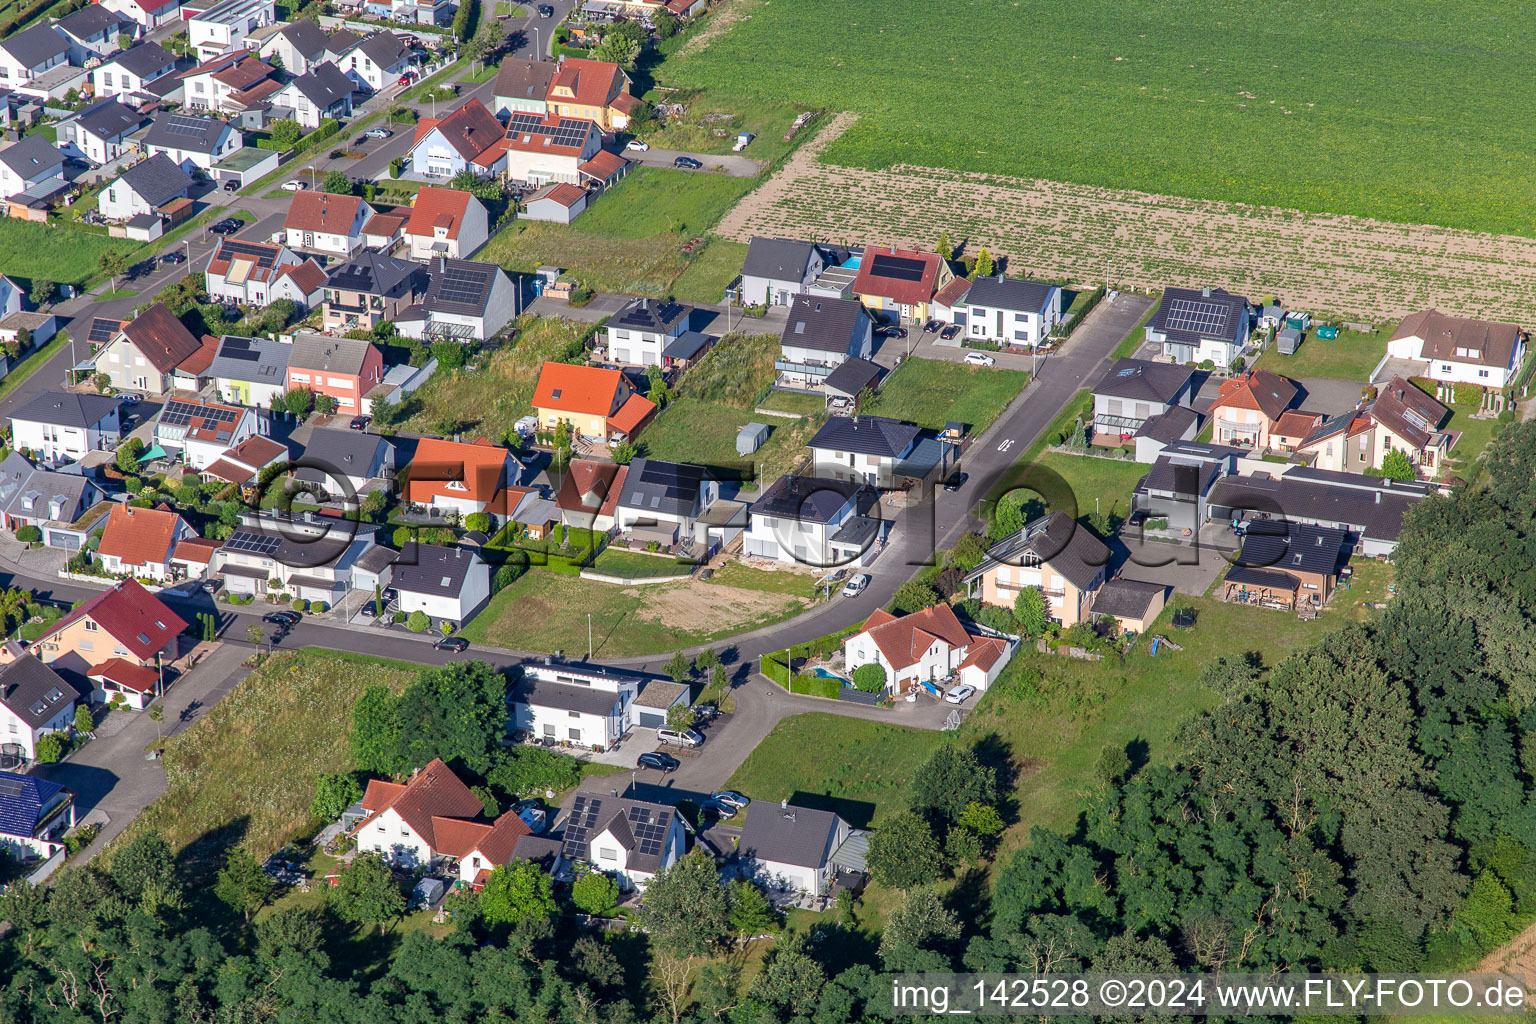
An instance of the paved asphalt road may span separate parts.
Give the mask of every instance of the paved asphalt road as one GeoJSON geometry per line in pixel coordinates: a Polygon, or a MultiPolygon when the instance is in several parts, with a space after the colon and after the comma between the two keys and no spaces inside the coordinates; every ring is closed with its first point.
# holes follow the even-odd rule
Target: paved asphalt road
{"type": "Polygon", "coordinates": [[[765,166],[762,162],[738,155],[704,154],[665,149],[652,148],[646,151],[625,150],[623,156],[641,165],[672,168],[677,158],[686,156],[697,159],[704,165],[702,169],[693,173],[719,173],[736,177],[754,177],[762,172],[765,166]]]}

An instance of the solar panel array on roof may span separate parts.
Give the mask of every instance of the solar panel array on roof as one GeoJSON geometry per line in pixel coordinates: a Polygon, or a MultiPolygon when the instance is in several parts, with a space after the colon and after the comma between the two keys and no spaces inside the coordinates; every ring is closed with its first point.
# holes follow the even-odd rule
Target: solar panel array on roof
{"type": "Polygon", "coordinates": [[[243,258],[253,260],[258,268],[269,269],[274,265],[277,252],[274,247],[255,244],[233,240],[225,240],[220,247],[222,252],[232,258],[243,258]]]}
{"type": "Polygon", "coordinates": [[[478,305],[482,300],[490,272],[455,266],[447,269],[443,272],[443,280],[438,289],[438,298],[443,301],[478,305]]]}
{"type": "Polygon", "coordinates": [[[178,120],[174,120],[165,126],[168,133],[178,135],[202,135],[206,129],[204,125],[196,121],[190,122],[178,120]]]}
{"type": "Polygon", "coordinates": [[[27,788],[24,780],[13,778],[0,778],[0,796],[11,798],[18,798],[24,794],[27,788]]]}
{"type": "Polygon", "coordinates": [[[230,550],[268,555],[274,553],[281,545],[281,538],[245,531],[237,531],[229,537],[224,546],[230,550]]]}
{"type": "Polygon", "coordinates": [[[590,122],[581,119],[561,118],[556,125],[547,125],[536,115],[513,116],[509,125],[509,136],[521,135],[524,143],[531,142],[534,137],[548,140],[548,144],[575,147],[581,147],[587,138],[590,122]]]}
{"type": "Polygon", "coordinates": [[[236,336],[226,336],[222,341],[218,354],[223,357],[246,361],[258,361],[261,355],[252,348],[250,339],[236,336]]]}
{"type": "Polygon", "coordinates": [[[160,423],[171,426],[187,425],[195,418],[218,424],[235,422],[243,414],[243,410],[221,407],[211,407],[193,404],[172,399],[166,403],[160,416],[160,423]]]}
{"type": "Polygon", "coordinates": [[[1189,331],[1195,333],[1215,333],[1224,331],[1227,318],[1227,307],[1220,303],[1189,299],[1175,299],[1170,302],[1164,321],[1166,329],[1189,331]]]}
{"type": "Polygon", "coordinates": [[[110,318],[98,317],[92,320],[88,336],[88,341],[93,344],[105,344],[111,341],[121,328],[124,321],[110,318]]]}
{"type": "Polygon", "coordinates": [[[665,814],[653,815],[650,808],[632,807],[629,812],[631,831],[638,843],[638,852],[642,855],[654,856],[661,854],[668,830],[669,816],[665,814]]]}
{"type": "Polygon", "coordinates": [[[564,846],[563,855],[570,860],[584,860],[587,856],[587,845],[590,831],[597,827],[602,804],[601,798],[577,795],[564,828],[564,846]]]}
{"type": "Polygon", "coordinates": [[[891,279],[916,282],[923,280],[925,265],[922,261],[891,255],[880,254],[874,257],[869,268],[872,275],[891,279]]]}

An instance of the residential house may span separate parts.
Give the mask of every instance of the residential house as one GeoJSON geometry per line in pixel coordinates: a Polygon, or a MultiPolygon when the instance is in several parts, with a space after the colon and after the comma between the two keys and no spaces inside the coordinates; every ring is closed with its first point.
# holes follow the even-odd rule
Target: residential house
{"type": "Polygon", "coordinates": [[[1189,289],[1169,286],[1164,291],[1157,310],[1145,328],[1146,341],[1162,345],[1164,355],[1179,363],[1197,363],[1209,361],[1218,369],[1230,369],[1243,350],[1249,337],[1251,311],[1247,300],[1218,288],[1189,289]]]}
{"type": "Polygon", "coordinates": [[[187,20],[188,45],[198,60],[207,60],[218,55],[241,49],[245,45],[247,37],[257,29],[274,23],[276,12],[274,0],[223,0],[187,20]]]}
{"type": "Polygon", "coordinates": [[[744,262],[738,300],[742,305],[789,305],[792,299],[805,293],[811,282],[821,275],[828,265],[827,253],[815,243],[782,238],[755,236],[750,241],[744,262]]]}
{"type": "Polygon", "coordinates": [[[181,0],[100,0],[103,5],[135,22],[146,32],[159,28],[178,19],[181,0]]]}
{"type": "Polygon", "coordinates": [[[509,450],[484,439],[471,443],[421,437],[412,460],[405,499],[416,505],[460,518],[477,513],[488,513],[498,525],[509,513],[506,489],[521,482],[522,467],[509,450]]]}
{"type": "Polygon", "coordinates": [[[531,113],[542,117],[548,110],[547,97],[557,66],[551,61],[515,59],[509,56],[500,63],[493,87],[493,113],[497,116],[519,112],[531,113]]]}
{"type": "Polygon", "coordinates": [[[0,272],[0,318],[8,317],[13,314],[22,311],[24,290],[4,274],[0,272]]]}
{"type": "Polygon", "coordinates": [[[561,117],[594,121],[605,134],[625,130],[637,101],[630,93],[631,81],[620,66],[612,63],[561,56],[551,81],[546,99],[548,112],[561,117]]]}
{"type": "Polygon", "coordinates": [[[51,313],[23,311],[11,313],[0,320],[0,343],[15,345],[19,354],[44,345],[54,337],[58,330],[58,317],[51,313]]]}
{"type": "Polygon", "coordinates": [[[1508,387],[1525,359],[1527,335],[1514,324],[1448,316],[1434,308],[1404,318],[1388,342],[1388,356],[1427,363],[1423,375],[1443,384],[1468,383],[1495,391],[1508,387]]]}
{"type": "Polygon", "coordinates": [[[785,890],[818,896],[830,892],[837,875],[836,854],[855,832],[850,825],[834,812],[791,804],[784,800],[778,807],[759,805],[748,815],[736,847],[742,875],[771,890],[785,890]]]}
{"type": "Polygon", "coordinates": [[[54,463],[78,461],[89,452],[115,448],[121,437],[118,400],[107,396],[57,391],[45,391],[32,398],[11,414],[12,446],[32,452],[43,461],[54,463]]]}
{"type": "Polygon", "coordinates": [[[1296,610],[1316,611],[1332,597],[1340,570],[1348,560],[1350,544],[1345,530],[1302,523],[1273,520],[1258,520],[1249,524],[1243,536],[1241,550],[1236,560],[1226,571],[1222,596],[1225,601],[1296,610]]]}
{"type": "Polygon", "coordinates": [[[1045,343],[1061,318],[1061,289],[1055,285],[1009,278],[998,275],[976,278],[968,290],[966,337],[974,341],[988,341],[1007,346],[1033,348],[1045,343]]]}
{"type": "Polygon", "coordinates": [[[846,360],[825,377],[822,383],[822,390],[826,396],[829,409],[857,411],[859,399],[866,390],[872,392],[877,388],[884,373],[884,368],[869,360],[857,356],[846,360]]]}
{"type": "Polygon", "coordinates": [[[483,246],[488,238],[488,214],[484,205],[470,193],[459,190],[427,186],[419,189],[411,208],[411,215],[403,234],[410,248],[410,258],[422,261],[441,255],[456,260],[467,258],[483,246]]]}
{"type": "Polygon", "coordinates": [[[260,483],[263,472],[270,467],[286,465],[290,460],[287,446],[266,436],[252,435],[226,451],[201,472],[203,480],[216,480],[238,485],[242,497],[259,501],[262,496],[260,483]]]}
{"type": "Polygon", "coordinates": [[[327,275],[323,322],[325,331],[341,333],[360,328],[371,329],[383,321],[394,321],[424,294],[428,281],[425,267],[421,263],[386,256],[370,248],[365,248],[347,261],[329,270],[327,275]]]}
{"type": "Polygon", "coordinates": [[[323,302],[327,277],[325,271],[313,257],[299,264],[281,266],[276,269],[268,286],[268,295],[270,302],[285,299],[291,300],[306,310],[315,308],[323,302]]]}
{"type": "Polygon", "coordinates": [[[72,155],[85,159],[98,166],[118,159],[130,150],[130,139],[147,121],[148,117],[108,97],[91,103],[57,123],[56,131],[59,147],[72,155]]]}
{"type": "Polygon", "coordinates": [[[663,351],[677,338],[688,330],[692,307],[663,299],[636,298],[631,300],[607,321],[606,330],[609,358],[615,363],[632,365],[661,366],[663,362],[663,351]]]}
{"type": "Polygon", "coordinates": [[[206,293],[212,301],[262,307],[275,300],[269,289],[283,267],[300,265],[305,259],[280,244],[239,240],[226,236],[219,239],[206,267],[204,275],[206,293]]]}
{"type": "Polygon", "coordinates": [[[352,115],[353,81],[330,61],[321,61],[309,71],[290,80],[271,96],[274,106],[290,109],[297,124],[310,130],[319,129],[322,118],[344,120],[352,115]]]}
{"type": "Polygon", "coordinates": [[[376,212],[365,224],[363,230],[364,241],[366,246],[384,254],[392,254],[402,240],[404,229],[409,217],[408,212],[389,211],[376,212]]]}
{"type": "Polygon", "coordinates": [[[666,548],[693,541],[704,512],[720,498],[720,482],[710,478],[702,466],[637,457],[631,462],[615,512],[616,529],[628,535],[633,543],[655,542],[666,548]]]}
{"type": "Polygon", "coordinates": [[[1240,524],[1262,516],[1345,530],[1353,551],[1367,557],[1390,556],[1395,549],[1406,512],[1433,492],[1431,485],[1299,466],[1264,463],[1250,474],[1225,477],[1213,486],[1208,499],[1211,520],[1240,524]]]}
{"type": "Polygon", "coordinates": [[[67,64],[71,47],[71,39],[51,24],[38,24],[0,39],[0,86],[13,89],[27,84],[40,77],[53,68],[67,64]]]}
{"type": "Polygon", "coordinates": [[[921,322],[929,318],[931,304],[936,292],[948,285],[954,276],[947,262],[933,253],[882,246],[869,246],[863,253],[852,289],[853,295],[869,309],[892,314],[902,320],[921,322]]]}
{"type": "Polygon", "coordinates": [[[297,517],[266,511],[245,514],[209,565],[211,574],[222,576],[224,588],[234,594],[261,596],[271,593],[286,593],[303,600],[337,604],[351,588],[353,565],[376,544],[375,528],[310,513],[297,517]]]}
{"type": "Polygon", "coordinates": [[[328,53],[334,62],[363,90],[377,92],[395,83],[408,66],[412,49],[405,38],[387,30],[364,36],[360,41],[341,52],[336,52],[337,36],[333,34],[328,53]]]}
{"type": "Polygon", "coordinates": [[[1215,418],[1213,440],[1217,443],[1263,450],[1273,447],[1272,432],[1282,414],[1292,407],[1300,392],[1298,386],[1288,379],[1264,370],[1250,370],[1222,382],[1218,396],[1208,411],[1215,418]]]}
{"type": "MultiPolygon", "coordinates": [[[[50,732],[65,732],[71,728],[76,705],[81,695],[74,685],[34,656],[22,651],[0,669],[0,754],[10,759],[31,762],[35,760],[38,740],[50,732]]],[[[7,835],[13,834],[10,826],[3,829],[7,835]]]]}
{"type": "Polygon", "coordinates": [[[576,434],[606,440],[632,438],[657,410],[655,404],[635,392],[626,377],[618,370],[582,365],[547,362],[542,367],[532,402],[540,429],[554,431],[560,422],[567,423],[576,434]]]}
{"type": "Polygon", "coordinates": [[[121,504],[113,507],[107,519],[96,554],[104,570],[110,573],[129,575],[137,579],[169,580],[172,576],[172,555],[178,543],[197,534],[177,513],[165,509],[141,508],[121,504]]]}
{"type": "MultiPolygon", "coordinates": [[[[189,624],[135,580],[129,578],[75,606],[26,649],[57,671],[83,675],[115,663],[154,669],[158,677],[163,660],[174,660],[177,654],[177,637],[189,624]]],[[[0,664],[14,658],[10,651],[0,647],[0,664]]]]}
{"type": "Polygon", "coordinates": [[[1055,511],[1032,521],[990,547],[982,563],[964,577],[967,593],[987,604],[1013,609],[1019,592],[1027,588],[1038,588],[1046,599],[1050,619],[1065,628],[1087,620],[1094,594],[1107,578],[1110,548],[1065,512],[1055,511]]]}
{"type": "Polygon", "coordinates": [[[1313,467],[1350,473],[1382,468],[1386,456],[1394,450],[1404,453],[1421,474],[1433,477],[1444,465],[1458,434],[1439,429],[1449,414],[1448,408],[1400,376],[1377,386],[1376,397],[1357,409],[1323,421],[1295,447],[1298,452],[1314,456],[1313,467]]]}
{"type": "Polygon", "coordinates": [[[167,391],[176,368],[200,349],[200,343],[162,302],[156,302],[134,319],[122,325],[106,344],[97,351],[94,362],[96,372],[107,374],[112,388],[159,395],[167,391]]]}
{"type": "Polygon", "coordinates": [[[339,28],[329,34],[323,56],[317,59],[327,59],[341,67],[341,57],[355,47],[362,40],[363,36],[347,28],[339,28]]]}
{"type": "Polygon", "coordinates": [[[156,116],[143,139],[143,147],[149,156],[165,154],[191,174],[196,168],[207,172],[222,158],[244,146],[242,134],[226,122],[216,118],[163,113],[156,116]]]}
{"type": "Polygon", "coordinates": [[[350,416],[365,412],[364,396],[383,379],[383,359],[379,349],[367,341],[310,334],[297,334],[294,340],[289,360],[288,388],[305,387],[319,394],[326,394],[336,399],[339,410],[350,416]]]}
{"type": "MultiPolygon", "coordinates": [[[[2,771],[0,775],[0,855],[9,855],[25,865],[35,860],[50,858],[64,849],[58,840],[77,823],[72,793],[61,785],[36,775],[2,771]]],[[[0,752],[5,744],[0,740],[0,752]]]]}
{"type": "Polygon", "coordinates": [[[321,192],[301,191],[293,195],[283,227],[286,234],[286,243],[290,248],[310,250],[348,257],[364,246],[364,226],[375,214],[374,209],[360,198],[321,192]]]}
{"type": "Polygon", "coordinates": [[[536,185],[558,182],[579,185],[583,183],[582,167],[601,151],[601,130],[596,122],[586,119],[566,117],[551,113],[542,116],[522,111],[510,114],[503,144],[506,177],[512,181],[536,185]]]}
{"type": "Polygon", "coordinates": [[[1094,619],[1113,618],[1117,632],[1141,634],[1150,630],[1166,604],[1168,587],[1160,584],[1117,577],[1104,583],[1096,593],[1091,610],[1094,619]]]}
{"type": "Polygon", "coordinates": [[[1200,387],[1197,374],[1192,368],[1123,357],[1117,360],[1106,374],[1093,388],[1094,410],[1092,425],[1092,442],[1097,445],[1117,447],[1135,439],[1138,461],[1150,462],[1166,443],[1161,436],[1160,425],[1167,423],[1178,436],[1169,440],[1191,440],[1198,431],[1200,416],[1193,411],[1193,400],[1200,387]],[[1145,430],[1148,435],[1144,446],[1141,436],[1145,430]]]}
{"type": "Polygon", "coordinates": [[[1323,414],[1297,409],[1289,409],[1282,413],[1270,430],[1270,440],[1272,448],[1281,452],[1293,452],[1324,422],[1323,414]]]}
{"type": "Polygon", "coordinates": [[[315,428],[295,468],[294,479],[318,490],[323,496],[351,501],[375,484],[382,484],[393,475],[395,467],[395,449],[388,440],[373,434],[348,430],[315,428]]]}
{"type": "Polygon", "coordinates": [[[428,261],[428,285],[417,304],[397,314],[394,321],[400,334],[407,337],[434,340],[483,341],[495,337],[518,315],[519,286],[495,263],[436,257],[428,261]]]}
{"type": "Polygon", "coordinates": [[[409,157],[412,171],[433,178],[451,178],[466,169],[482,177],[498,174],[506,167],[503,146],[505,133],[501,125],[478,98],[471,98],[442,119],[423,118],[418,121],[409,157]]]}
{"type": "Polygon", "coordinates": [[[270,407],[287,393],[288,362],[292,346],[264,338],[250,338],[225,335],[220,338],[215,355],[205,374],[213,380],[217,395],[227,402],[239,406],[270,407]]]}
{"type": "Polygon", "coordinates": [[[268,100],[282,87],[273,76],[276,70],[246,49],[215,56],[181,75],[186,102],[190,109],[232,112],[249,107],[251,99],[268,100]]]}
{"type": "Polygon", "coordinates": [[[68,38],[71,48],[71,63],[82,64],[92,58],[107,58],[119,52],[119,36],[135,37],[138,32],[138,25],[102,4],[89,4],[62,17],[54,26],[68,38]]]}
{"type": "Polygon", "coordinates": [[[622,889],[642,888],[658,873],[674,864],[685,852],[686,838],[680,815],[669,805],[613,796],[578,792],[565,822],[563,834],[563,859],[583,863],[616,878],[622,889]]]}
{"type": "Polygon", "coordinates": [[[450,624],[456,628],[470,619],[490,598],[491,570],[478,554],[461,547],[447,547],[409,542],[403,548],[393,567],[392,584],[398,595],[398,608],[408,615],[421,610],[436,624],[450,624]]]}
{"type": "Polygon", "coordinates": [[[931,318],[950,323],[962,328],[967,325],[968,311],[968,296],[972,281],[960,276],[955,276],[950,282],[936,292],[929,311],[931,318]]]}
{"type": "Polygon", "coordinates": [[[154,155],[126,169],[98,195],[98,209],[102,216],[114,220],[126,220],[139,215],[154,214],[174,199],[186,198],[194,183],[190,175],[168,155],[154,155]]]}
{"type": "Polygon", "coordinates": [[[898,486],[898,465],[915,450],[919,440],[920,427],[883,417],[865,416],[831,416],[807,444],[813,454],[813,475],[818,478],[859,482],[881,489],[891,489],[898,486]]]}
{"type": "Polygon", "coordinates": [[[526,220],[570,224],[587,208],[591,195],[586,189],[566,182],[558,182],[545,185],[526,198],[519,213],[520,219],[526,220]]]}
{"type": "Polygon", "coordinates": [[[41,134],[31,134],[0,149],[0,199],[19,199],[24,191],[30,194],[45,193],[63,187],[63,154],[41,134]]]}
{"type": "Polygon", "coordinates": [[[647,709],[645,722],[635,721],[637,699],[646,683],[640,676],[609,667],[545,659],[526,661],[509,695],[512,713],[510,728],[544,742],[568,743],[585,750],[606,751],[622,739],[633,725],[656,727],[665,724],[664,710],[658,723],[655,709],[647,709]]]}
{"type": "Polygon", "coordinates": [[[781,350],[775,365],[780,387],[817,391],[824,389],[828,377],[849,359],[869,359],[873,352],[872,322],[863,305],[853,300],[796,294],[791,300],[789,312],[781,338],[781,350]]]}
{"type": "Polygon", "coordinates": [[[879,665],[885,672],[887,692],[897,696],[919,687],[936,696],[942,694],[938,682],[956,676],[960,682],[984,692],[1011,659],[1017,641],[1010,637],[972,634],[964,627],[948,604],[939,604],[899,618],[880,608],[868,617],[859,631],[843,640],[844,664],[850,673],[867,664],[879,665]]]}
{"type": "Polygon", "coordinates": [[[250,437],[264,434],[266,426],[256,411],[244,406],[227,405],[200,398],[167,398],[156,420],[153,441],[173,457],[179,452],[183,463],[189,469],[202,470],[214,463],[227,451],[250,437]]]}
{"type": "Polygon", "coordinates": [[[1148,522],[1165,523],[1168,530],[1197,532],[1210,518],[1208,502],[1210,493],[1216,482],[1235,472],[1237,460],[1245,456],[1243,449],[1197,442],[1181,442],[1169,445],[1154,460],[1148,473],[1139,481],[1132,494],[1132,510],[1144,513],[1148,522]]]}
{"type": "Polygon", "coordinates": [[[882,525],[878,517],[879,495],[862,483],[784,475],[771,484],[749,508],[749,525],[744,540],[743,555],[818,568],[852,563],[861,565],[873,560],[882,525]]]}
{"type": "Polygon", "coordinates": [[[581,529],[607,533],[613,531],[618,501],[630,467],[606,462],[576,459],[570,462],[557,490],[555,501],[559,510],[561,524],[568,529],[581,529]]]}
{"type": "Polygon", "coordinates": [[[458,5],[450,0],[392,0],[389,6],[391,19],[404,23],[434,26],[444,26],[451,23],[458,5]]]}
{"type": "Polygon", "coordinates": [[[94,96],[99,100],[117,96],[129,97],[145,93],[150,84],[162,80],[175,70],[176,57],[157,42],[146,41],[117,54],[91,71],[94,96]]]}
{"type": "Polygon", "coordinates": [[[18,452],[13,452],[0,462],[0,520],[6,529],[14,531],[30,525],[38,528],[44,545],[74,552],[85,546],[88,529],[95,522],[88,512],[98,516],[106,513],[94,511],[104,496],[101,488],[89,478],[79,474],[58,472],[36,466],[18,452]]]}
{"type": "Polygon", "coordinates": [[[275,32],[263,38],[258,45],[258,53],[267,62],[280,67],[297,76],[305,75],[315,66],[328,60],[327,50],[331,40],[314,19],[301,18],[282,26],[275,32]]]}

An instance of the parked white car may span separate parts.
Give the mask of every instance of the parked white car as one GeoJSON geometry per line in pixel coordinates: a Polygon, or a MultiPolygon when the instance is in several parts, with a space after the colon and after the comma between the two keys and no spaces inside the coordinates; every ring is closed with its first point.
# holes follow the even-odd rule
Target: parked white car
{"type": "Polygon", "coordinates": [[[970,685],[962,684],[951,688],[945,695],[944,700],[949,703],[959,705],[963,703],[976,693],[976,688],[970,685]]]}
{"type": "Polygon", "coordinates": [[[296,192],[308,189],[308,184],[300,179],[290,179],[282,185],[282,189],[292,192],[296,192]]]}
{"type": "Polygon", "coordinates": [[[679,731],[660,726],[657,730],[658,741],[664,743],[692,748],[703,744],[704,736],[693,729],[679,731]]]}
{"type": "Polygon", "coordinates": [[[626,151],[644,152],[650,149],[650,145],[639,138],[629,140],[625,146],[626,151]]]}
{"type": "Polygon", "coordinates": [[[993,366],[996,362],[995,358],[983,352],[975,351],[971,351],[965,356],[964,361],[969,364],[981,366],[993,366]]]}

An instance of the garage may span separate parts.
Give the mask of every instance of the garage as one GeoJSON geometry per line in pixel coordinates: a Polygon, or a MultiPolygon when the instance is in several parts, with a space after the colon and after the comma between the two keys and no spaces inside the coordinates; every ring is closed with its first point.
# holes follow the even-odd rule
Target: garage
{"type": "Polygon", "coordinates": [[[686,706],[692,689],[686,685],[663,679],[647,679],[631,706],[631,724],[638,729],[665,727],[668,708],[678,704],[686,706]]]}
{"type": "Polygon", "coordinates": [[[637,726],[641,728],[659,728],[666,725],[666,713],[643,708],[637,708],[637,726]]]}

